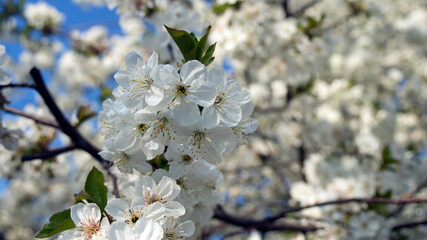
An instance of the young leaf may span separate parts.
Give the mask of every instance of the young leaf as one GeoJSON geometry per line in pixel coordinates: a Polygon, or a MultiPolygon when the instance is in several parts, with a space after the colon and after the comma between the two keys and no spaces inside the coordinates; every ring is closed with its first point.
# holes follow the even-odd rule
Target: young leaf
{"type": "Polygon", "coordinates": [[[75,227],[75,225],[71,218],[70,213],[70,209],[68,209],[61,212],[55,214],[49,219],[49,223],[45,224],[40,232],[36,237],[39,238],[45,238],[53,236],[62,232],[66,230],[71,229],[75,227]]]}
{"type": "Polygon", "coordinates": [[[105,207],[107,204],[107,193],[108,189],[107,188],[104,184],[104,178],[102,172],[101,172],[94,167],[93,168],[86,179],[85,188],[85,192],[91,196],[93,200],[101,210],[103,212],[105,207]]]}
{"type": "Polygon", "coordinates": [[[206,46],[207,40],[209,36],[211,28],[209,25],[204,36],[202,36],[198,42],[197,47],[196,59],[200,59],[201,58],[206,46]]]}
{"type": "Polygon", "coordinates": [[[197,49],[197,39],[194,34],[191,34],[185,31],[181,30],[174,29],[164,25],[170,35],[177,45],[185,59],[187,61],[192,60],[185,57],[194,49],[197,49]]]}
{"type": "Polygon", "coordinates": [[[213,44],[209,47],[204,55],[201,60],[201,62],[207,66],[214,60],[213,56],[214,50],[215,52],[216,43],[213,44]]]}

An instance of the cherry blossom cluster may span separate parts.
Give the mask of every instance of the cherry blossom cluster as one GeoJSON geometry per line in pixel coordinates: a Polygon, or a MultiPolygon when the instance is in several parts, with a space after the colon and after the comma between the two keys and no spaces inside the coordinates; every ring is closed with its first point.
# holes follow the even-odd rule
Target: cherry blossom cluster
{"type": "Polygon", "coordinates": [[[119,86],[113,91],[115,99],[109,99],[104,102],[98,121],[99,130],[105,137],[101,156],[112,163],[122,172],[130,174],[135,170],[142,174],[155,170],[153,174],[159,178],[168,176],[176,180],[183,190],[178,198],[185,207],[188,219],[197,219],[198,228],[208,223],[214,205],[223,202],[216,189],[220,186],[222,175],[214,166],[219,163],[239,145],[246,143],[247,137],[257,129],[257,120],[249,118],[253,108],[249,93],[241,88],[236,80],[228,80],[225,71],[219,67],[208,68],[198,60],[191,60],[179,67],[168,64],[158,64],[158,55],[154,51],[146,63],[140,54],[134,51],[127,55],[126,60],[127,71],[118,71],[114,76],[119,86]],[[159,167],[163,160],[167,166],[159,167]]]}
{"type": "Polygon", "coordinates": [[[179,217],[185,213],[185,207],[178,202],[174,200],[180,193],[181,188],[176,184],[175,180],[165,176],[157,183],[152,177],[146,176],[142,176],[135,184],[133,188],[133,197],[127,200],[120,198],[109,199],[103,214],[97,204],[93,203],[78,203],[70,208],[70,216],[76,227],[62,233],[57,239],[66,240],[82,239],[115,240],[122,240],[147,239],[152,240],[171,239],[182,239],[193,235],[195,228],[193,222],[188,220],[183,222],[179,222],[179,217]]]}
{"type": "Polygon", "coordinates": [[[257,121],[249,118],[253,108],[249,93],[241,88],[236,80],[227,80],[227,76],[224,70],[215,66],[208,70],[203,64],[196,60],[186,62],[180,69],[168,64],[164,65],[158,64],[158,55],[154,52],[145,64],[143,57],[136,52],[130,52],[126,59],[127,71],[120,71],[114,76],[119,86],[114,90],[115,100],[105,100],[98,122],[99,129],[105,136],[104,149],[100,154],[106,159],[113,162],[124,172],[130,173],[134,168],[144,173],[149,166],[146,162],[166,152],[166,145],[168,152],[176,152],[196,160],[204,160],[212,164],[217,164],[221,162],[223,157],[229,154],[240,144],[244,144],[248,135],[257,129],[257,121]]]}

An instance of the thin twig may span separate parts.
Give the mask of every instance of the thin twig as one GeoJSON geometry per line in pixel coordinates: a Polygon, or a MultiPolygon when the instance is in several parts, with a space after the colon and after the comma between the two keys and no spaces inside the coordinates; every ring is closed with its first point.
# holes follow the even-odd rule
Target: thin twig
{"type": "Polygon", "coordinates": [[[422,203],[427,202],[427,199],[412,198],[398,199],[371,198],[351,198],[349,199],[343,199],[331,201],[323,202],[305,206],[295,208],[287,209],[276,215],[266,218],[265,221],[269,222],[273,222],[288,215],[289,213],[298,212],[302,210],[315,207],[319,207],[323,206],[332,205],[344,204],[352,202],[361,203],[369,203],[392,204],[399,204],[418,203],[422,203]]]}
{"type": "Polygon", "coordinates": [[[242,227],[248,229],[256,229],[261,232],[274,231],[289,231],[306,232],[315,231],[318,229],[315,227],[310,225],[308,226],[304,226],[293,224],[288,223],[274,224],[272,222],[268,222],[264,220],[256,220],[237,217],[227,214],[219,205],[215,210],[214,214],[214,218],[228,223],[237,226],[242,227]]]}
{"type": "Polygon", "coordinates": [[[292,224],[273,224],[278,220],[286,216],[290,213],[302,211],[302,210],[314,207],[319,207],[329,205],[333,205],[344,204],[352,202],[363,203],[379,203],[383,204],[422,203],[427,202],[427,199],[412,198],[402,199],[395,199],[373,198],[351,198],[325,202],[304,206],[285,210],[280,213],[276,215],[259,220],[245,218],[233,216],[226,213],[222,207],[218,206],[215,210],[214,214],[214,218],[228,223],[233,225],[238,226],[245,228],[254,228],[262,232],[265,231],[296,231],[305,233],[306,232],[315,231],[319,228],[309,225],[310,226],[304,226],[292,224]]]}
{"type": "Polygon", "coordinates": [[[426,225],[427,223],[427,219],[424,219],[420,221],[409,222],[396,225],[392,228],[392,231],[396,231],[401,229],[404,228],[408,228],[415,227],[419,225],[426,225]]]}
{"type": "Polygon", "coordinates": [[[35,85],[34,84],[24,83],[20,83],[14,84],[16,83],[9,83],[11,84],[4,85],[0,85],[0,90],[4,88],[35,88],[35,85]]]}
{"type": "Polygon", "coordinates": [[[44,152],[26,155],[22,156],[21,161],[25,162],[26,161],[30,161],[38,159],[42,159],[42,160],[51,158],[63,153],[64,153],[77,149],[77,146],[74,144],[72,144],[67,146],[49,150],[44,152]]]}
{"type": "Polygon", "coordinates": [[[4,105],[3,106],[3,110],[6,112],[10,113],[27,118],[33,120],[38,123],[41,124],[59,129],[61,129],[60,128],[57,122],[53,119],[44,118],[33,115],[25,112],[21,110],[4,105]]]}

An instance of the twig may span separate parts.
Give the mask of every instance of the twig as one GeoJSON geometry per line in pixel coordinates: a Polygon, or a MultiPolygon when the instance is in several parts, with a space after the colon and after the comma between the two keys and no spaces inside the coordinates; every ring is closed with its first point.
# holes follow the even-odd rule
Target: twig
{"type": "Polygon", "coordinates": [[[291,231],[306,232],[315,231],[319,228],[312,226],[304,226],[293,224],[286,223],[278,224],[272,224],[272,222],[268,222],[264,220],[258,220],[248,219],[232,216],[228,214],[223,210],[221,206],[218,206],[215,210],[214,214],[214,218],[228,223],[237,226],[249,229],[256,229],[261,232],[274,231],[291,231]]]}
{"type": "Polygon", "coordinates": [[[0,85],[0,90],[4,88],[35,88],[35,85],[33,84],[26,83],[22,83],[18,84],[10,83],[11,84],[4,85],[0,85]]]}
{"type": "Polygon", "coordinates": [[[63,153],[71,151],[77,149],[77,147],[75,144],[71,144],[71,145],[54,149],[49,150],[44,152],[27,155],[22,156],[21,161],[26,162],[24,161],[29,161],[37,159],[48,159],[56,156],[63,153]]]}
{"type": "MultiPolygon", "coordinates": [[[[427,187],[427,178],[425,179],[424,179],[410,195],[410,197],[413,197],[419,192],[426,187],[427,187]]],[[[400,204],[398,208],[387,216],[387,218],[393,217],[401,213],[404,209],[405,205],[404,204],[400,204]]]]}
{"type": "Polygon", "coordinates": [[[44,118],[33,115],[25,112],[21,110],[4,105],[3,108],[4,111],[10,113],[27,118],[33,120],[38,123],[55,128],[60,129],[59,125],[58,124],[55,120],[51,119],[44,118]]]}
{"type": "Polygon", "coordinates": [[[333,205],[344,204],[352,202],[363,203],[397,204],[420,203],[427,202],[427,199],[410,198],[408,199],[395,199],[373,198],[351,198],[325,202],[289,209],[285,210],[280,213],[276,215],[259,220],[238,217],[232,216],[226,213],[220,205],[215,210],[214,214],[214,218],[228,223],[233,225],[238,226],[249,229],[252,228],[256,229],[261,232],[270,231],[296,231],[304,233],[317,230],[316,226],[304,226],[293,224],[275,224],[276,221],[284,217],[290,213],[294,212],[298,212],[305,209],[315,207],[319,207],[329,205],[333,205]]]}
{"type": "Polygon", "coordinates": [[[425,220],[411,222],[395,225],[392,229],[392,231],[396,231],[401,229],[404,228],[409,228],[414,227],[420,225],[426,225],[427,223],[427,219],[423,219],[425,220]]]}
{"type": "Polygon", "coordinates": [[[285,210],[278,214],[267,218],[263,221],[269,222],[273,222],[281,218],[285,217],[288,213],[298,212],[302,210],[315,207],[319,207],[323,206],[332,205],[344,204],[352,202],[361,203],[369,203],[392,204],[399,204],[418,203],[422,203],[427,202],[427,199],[412,198],[400,199],[395,199],[373,198],[351,198],[349,199],[344,199],[325,202],[309,205],[285,210]]]}

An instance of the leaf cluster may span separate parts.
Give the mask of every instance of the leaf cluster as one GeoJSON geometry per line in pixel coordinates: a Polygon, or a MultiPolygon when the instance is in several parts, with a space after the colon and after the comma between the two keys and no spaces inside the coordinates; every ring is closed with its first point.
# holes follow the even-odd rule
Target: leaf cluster
{"type": "Polygon", "coordinates": [[[184,63],[191,60],[197,60],[207,66],[213,62],[215,58],[213,56],[214,50],[215,52],[216,43],[211,45],[205,50],[209,33],[210,35],[211,26],[208,27],[205,34],[198,40],[194,33],[189,33],[183,30],[179,30],[171,28],[165,25],[165,27],[172,38],[177,45],[181,52],[184,58],[183,64],[184,63]]]}

